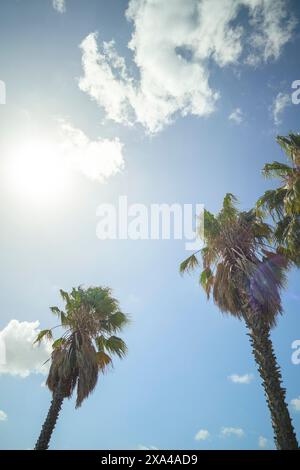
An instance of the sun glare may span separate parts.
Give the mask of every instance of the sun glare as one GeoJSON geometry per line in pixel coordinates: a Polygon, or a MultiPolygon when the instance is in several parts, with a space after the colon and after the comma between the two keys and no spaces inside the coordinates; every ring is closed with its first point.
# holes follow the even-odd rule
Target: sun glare
{"type": "Polygon", "coordinates": [[[67,188],[69,179],[64,160],[59,151],[59,147],[53,145],[46,141],[33,140],[19,145],[10,153],[7,166],[7,182],[11,190],[19,196],[36,204],[48,204],[56,201],[62,198],[67,188]]]}

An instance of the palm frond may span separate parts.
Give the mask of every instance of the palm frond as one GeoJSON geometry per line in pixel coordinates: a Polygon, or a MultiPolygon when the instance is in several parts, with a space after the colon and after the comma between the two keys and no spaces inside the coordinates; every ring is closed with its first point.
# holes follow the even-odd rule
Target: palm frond
{"type": "Polygon", "coordinates": [[[208,299],[210,297],[210,293],[214,283],[214,278],[213,273],[210,268],[207,268],[203,270],[200,276],[200,284],[205,291],[208,299]]]}
{"type": "Polygon", "coordinates": [[[236,220],[237,214],[238,216],[238,211],[236,207],[236,205],[238,201],[236,197],[231,193],[227,193],[224,198],[223,202],[223,206],[217,217],[217,220],[222,223],[228,223],[228,222],[236,220]]]}
{"type": "Polygon", "coordinates": [[[34,344],[39,343],[46,337],[47,339],[52,340],[53,338],[52,330],[50,329],[47,329],[40,331],[36,338],[34,342],[34,344]]]}
{"type": "Polygon", "coordinates": [[[206,242],[209,240],[215,239],[219,234],[220,232],[220,225],[216,217],[211,213],[207,210],[205,208],[204,213],[204,225],[203,230],[204,238],[206,242]]]}
{"type": "Polygon", "coordinates": [[[115,333],[122,330],[125,326],[129,324],[130,321],[129,316],[120,311],[117,311],[101,322],[101,326],[103,330],[110,334],[115,333]]]}
{"type": "Polygon", "coordinates": [[[95,349],[89,340],[84,341],[80,349],[76,351],[77,362],[78,372],[77,393],[76,408],[80,407],[84,399],[88,397],[89,395],[94,389],[97,383],[98,377],[98,369],[99,365],[97,357],[97,353],[95,349]]]}
{"type": "Polygon", "coordinates": [[[106,341],[105,347],[108,352],[112,354],[116,354],[119,358],[124,358],[127,353],[127,347],[124,341],[120,338],[115,336],[110,336],[106,341]]]}
{"type": "Polygon", "coordinates": [[[300,135],[298,134],[290,133],[288,137],[282,136],[278,136],[277,139],[277,143],[279,144],[286,154],[295,165],[299,166],[300,164],[300,135]]]}
{"type": "Polygon", "coordinates": [[[197,258],[194,253],[180,264],[180,273],[183,274],[186,272],[189,272],[193,270],[200,265],[197,258]]]}
{"type": "Polygon", "coordinates": [[[275,162],[265,164],[262,171],[263,175],[267,178],[280,178],[282,179],[287,177],[293,174],[293,168],[292,168],[288,165],[281,163],[277,161],[273,161],[275,162]]]}
{"type": "Polygon", "coordinates": [[[265,212],[269,212],[272,216],[275,214],[277,218],[282,217],[284,210],[284,201],[286,196],[287,190],[284,186],[280,188],[266,191],[258,200],[256,204],[257,208],[262,208],[265,212]]]}
{"type": "Polygon", "coordinates": [[[106,368],[106,367],[112,363],[112,360],[110,356],[103,351],[100,351],[96,353],[96,359],[99,369],[101,369],[103,372],[106,368]]]}

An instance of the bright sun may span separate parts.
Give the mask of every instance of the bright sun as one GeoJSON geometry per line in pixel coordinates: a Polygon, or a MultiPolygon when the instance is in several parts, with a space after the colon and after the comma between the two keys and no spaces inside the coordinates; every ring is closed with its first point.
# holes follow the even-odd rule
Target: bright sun
{"type": "Polygon", "coordinates": [[[63,157],[59,151],[59,147],[53,145],[46,141],[32,140],[18,145],[10,154],[7,167],[7,182],[12,190],[21,197],[37,204],[42,204],[54,202],[61,198],[66,190],[68,181],[68,174],[63,157]]]}

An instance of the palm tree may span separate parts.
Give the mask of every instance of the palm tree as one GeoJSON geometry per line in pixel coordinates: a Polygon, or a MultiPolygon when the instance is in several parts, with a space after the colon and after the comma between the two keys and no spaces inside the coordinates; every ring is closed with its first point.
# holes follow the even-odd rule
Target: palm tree
{"type": "MultiPolygon", "coordinates": [[[[63,335],[53,343],[53,349],[50,368],[46,384],[52,393],[52,402],[34,450],[48,450],[49,443],[64,400],[71,397],[76,388],[76,408],[80,407],[83,401],[94,390],[100,372],[104,372],[107,366],[113,363],[110,355],[116,355],[120,358],[124,357],[127,351],[127,347],[123,340],[113,335],[122,329],[128,322],[128,317],[119,310],[119,305],[116,299],[112,297],[110,288],[95,287],[85,288],[79,287],[72,289],[70,294],[61,290],[61,295],[65,304],[64,312],[57,307],[51,307],[51,311],[59,317],[61,327],[66,330],[63,335]]],[[[39,342],[45,337],[52,339],[52,330],[42,330],[35,341],[39,342]]]]}
{"type": "MultiPolygon", "coordinates": [[[[270,226],[263,222],[262,217],[255,211],[241,212],[236,209],[236,198],[231,194],[227,194],[224,199],[222,210],[215,216],[207,210],[204,214],[204,247],[200,252],[203,263],[203,270],[200,277],[200,282],[209,297],[212,291],[214,301],[221,311],[232,315],[245,321],[249,334],[254,356],[262,381],[272,421],[276,446],[280,449],[298,449],[298,445],[285,398],[285,389],[281,386],[282,378],[270,337],[270,330],[276,323],[276,318],[282,311],[280,295],[280,290],[284,285],[287,262],[284,256],[273,251],[268,244],[272,233],[270,226]]],[[[193,270],[199,266],[197,252],[183,262],[180,267],[181,273],[193,270]]]]}
{"type": "Polygon", "coordinates": [[[263,169],[264,176],[271,178],[278,178],[281,182],[280,186],[273,190],[269,190],[257,201],[257,207],[266,211],[271,214],[276,223],[274,235],[281,252],[285,254],[298,266],[300,266],[300,135],[291,133],[288,137],[278,136],[277,141],[284,151],[290,161],[291,165],[281,163],[276,161],[265,165],[263,169]]]}

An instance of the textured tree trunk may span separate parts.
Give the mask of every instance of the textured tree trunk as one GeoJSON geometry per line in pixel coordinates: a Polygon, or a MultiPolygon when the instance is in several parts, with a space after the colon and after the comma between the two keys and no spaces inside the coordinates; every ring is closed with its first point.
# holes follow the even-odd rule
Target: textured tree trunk
{"type": "Polygon", "coordinates": [[[254,355],[262,381],[268,406],[271,414],[272,425],[274,433],[275,444],[278,450],[297,450],[299,447],[285,399],[286,390],[282,386],[282,376],[274,352],[272,342],[270,338],[270,327],[263,321],[262,316],[257,313],[249,312],[245,317],[246,324],[249,330],[250,341],[252,346],[254,355]]]}
{"type": "Polygon", "coordinates": [[[37,441],[35,446],[35,450],[47,450],[49,446],[50,440],[58,418],[62,405],[64,398],[64,396],[61,390],[61,387],[57,387],[59,388],[54,392],[50,407],[39,437],[37,441]]]}

